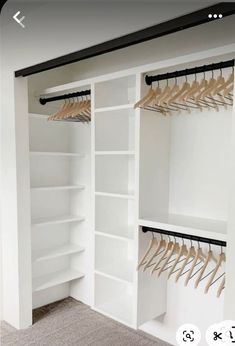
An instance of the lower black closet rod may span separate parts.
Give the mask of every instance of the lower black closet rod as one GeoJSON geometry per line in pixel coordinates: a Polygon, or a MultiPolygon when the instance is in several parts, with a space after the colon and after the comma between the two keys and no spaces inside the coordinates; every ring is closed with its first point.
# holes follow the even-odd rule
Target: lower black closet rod
{"type": "Polygon", "coordinates": [[[86,96],[91,94],[91,90],[87,89],[89,90],[80,91],[57,96],[46,98],[40,98],[39,101],[41,105],[44,105],[49,102],[55,101],[68,99],[81,96],[86,96]]]}
{"type": "Polygon", "coordinates": [[[145,77],[145,81],[147,85],[151,85],[154,82],[164,80],[191,75],[193,75],[199,73],[203,73],[211,71],[217,70],[234,66],[234,59],[227,61],[205,65],[188,69],[181,70],[173,72],[161,74],[153,76],[146,75],[145,77]]]}
{"type": "Polygon", "coordinates": [[[142,226],[142,230],[144,233],[148,232],[152,232],[162,234],[180,238],[187,239],[198,242],[206,243],[208,244],[215,245],[223,247],[226,247],[226,242],[224,241],[213,239],[203,237],[199,237],[199,236],[181,233],[172,231],[155,228],[144,226],[142,226]]]}

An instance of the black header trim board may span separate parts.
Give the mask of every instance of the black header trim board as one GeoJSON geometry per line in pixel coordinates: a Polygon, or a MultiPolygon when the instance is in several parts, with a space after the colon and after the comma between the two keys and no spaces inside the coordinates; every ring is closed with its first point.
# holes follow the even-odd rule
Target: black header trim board
{"type": "Polygon", "coordinates": [[[222,19],[212,19],[208,17],[208,14],[221,14],[225,17],[230,15],[235,14],[235,2],[223,2],[216,4],[170,20],[124,36],[107,41],[103,43],[99,44],[47,61],[19,70],[15,72],[15,77],[23,77],[48,70],[66,65],[103,54],[150,40],[166,35],[182,30],[196,26],[216,20],[224,20],[222,19]]]}

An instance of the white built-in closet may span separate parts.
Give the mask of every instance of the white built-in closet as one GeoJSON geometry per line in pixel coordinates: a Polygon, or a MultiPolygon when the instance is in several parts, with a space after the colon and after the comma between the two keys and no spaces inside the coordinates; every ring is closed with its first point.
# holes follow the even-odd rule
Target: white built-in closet
{"type": "MultiPolygon", "coordinates": [[[[24,211],[31,219],[30,234],[25,238],[31,245],[32,271],[25,276],[28,285],[32,287],[32,305],[25,306],[25,313],[29,318],[33,308],[70,296],[87,304],[93,309],[124,324],[134,328],[140,328],[174,345],[176,327],[186,322],[195,323],[204,332],[209,325],[225,318],[231,320],[234,309],[229,302],[233,299],[233,270],[234,256],[231,244],[235,243],[234,232],[233,193],[235,186],[232,163],[234,148],[232,132],[234,128],[234,110],[230,109],[217,112],[195,112],[165,117],[156,113],[134,108],[134,104],[146,93],[147,87],[144,80],[146,74],[153,75],[226,60],[234,58],[235,46],[231,44],[224,47],[219,47],[183,55],[140,66],[105,74],[95,72],[83,81],[78,72],[77,78],[71,76],[77,65],[71,65],[70,77],[59,85],[50,80],[50,88],[43,82],[44,88],[37,87],[40,74],[28,78],[29,98],[29,114],[21,116],[29,123],[25,128],[25,137],[28,144],[23,147],[25,161],[29,160],[29,174],[30,204],[24,206],[24,211]],[[140,226],[148,226],[228,241],[226,270],[228,274],[227,286],[219,300],[213,293],[205,295],[202,291],[167,281],[164,276],[157,278],[136,270],[139,261],[149,241],[150,234],[143,234],[140,226]],[[41,107],[38,102],[39,96],[59,95],[91,88],[91,120],[90,124],[53,121],[47,121],[47,116],[59,108],[60,103],[55,102],[41,107]]],[[[50,78],[50,72],[44,72],[40,79],[50,78]]],[[[64,74],[70,69],[67,65],[64,74]]]]}

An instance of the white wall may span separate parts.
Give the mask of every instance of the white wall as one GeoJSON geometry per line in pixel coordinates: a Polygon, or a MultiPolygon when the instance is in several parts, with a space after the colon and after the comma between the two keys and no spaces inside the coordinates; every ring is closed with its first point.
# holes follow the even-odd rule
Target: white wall
{"type": "MultiPolygon", "coordinates": [[[[24,216],[23,206],[19,209],[19,187],[23,179],[18,162],[17,154],[20,150],[16,141],[17,136],[21,136],[21,123],[15,119],[16,114],[14,101],[15,87],[13,72],[18,69],[87,47],[95,44],[157,23],[204,6],[205,4],[195,2],[162,4],[152,2],[147,7],[145,3],[137,2],[103,3],[91,2],[81,4],[80,2],[70,3],[66,2],[61,4],[49,3],[10,3],[5,6],[1,20],[1,63],[2,73],[1,84],[3,88],[3,99],[1,103],[1,121],[2,179],[1,183],[2,191],[2,223],[4,247],[3,268],[4,296],[3,318],[17,328],[23,328],[30,324],[30,319],[22,316],[24,308],[18,303],[22,293],[21,271],[25,261],[29,260],[29,251],[19,253],[22,238],[30,239],[30,229],[24,227],[24,220],[20,219],[24,216]],[[12,16],[19,8],[26,17],[26,28],[22,29],[18,24],[13,21],[12,16]]],[[[123,54],[123,50],[108,56],[95,58],[77,65],[71,71],[74,75],[65,75],[48,80],[40,83],[47,86],[63,82],[63,79],[71,79],[95,73],[95,69],[102,71],[112,68],[119,69],[129,65],[136,59],[137,63],[145,63],[149,58],[156,59],[181,53],[181,45],[185,51],[194,51],[202,46],[226,44],[233,41],[231,29],[224,33],[216,22],[211,25],[212,30],[208,29],[203,32],[190,29],[191,34],[185,32],[189,45],[185,44],[184,33],[179,33],[180,37],[175,36],[160,39],[161,45],[154,45],[153,51],[142,50],[141,59],[137,53],[138,47],[133,47],[127,50],[129,55],[123,54]],[[194,40],[198,43],[194,46],[194,40]]],[[[231,27],[231,19],[225,19],[224,23],[231,27]]],[[[24,119],[25,114],[21,113],[24,119]]]]}

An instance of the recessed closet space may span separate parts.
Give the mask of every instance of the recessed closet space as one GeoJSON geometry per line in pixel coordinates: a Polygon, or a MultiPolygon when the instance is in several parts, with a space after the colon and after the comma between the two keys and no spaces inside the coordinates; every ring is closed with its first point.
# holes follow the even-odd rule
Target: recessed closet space
{"type": "MultiPolygon", "coordinates": [[[[220,106],[218,110],[204,107],[201,111],[192,109],[188,112],[184,110],[165,116],[157,112],[141,109],[140,128],[140,218],[159,223],[166,227],[175,229],[183,227],[187,228],[189,232],[194,232],[201,236],[215,237],[222,240],[226,239],[226,223],[228,216],[228,210],[230,179],[229,175],[231,154],[232,124],[232,107],[220,106]]],[[[184,68],[190,68],[192,64],[172,67],[163,73],[184,68]]],[[[228,68],[223,70],[223,75],[225,79],[229,76],[232,70],[228,68]]],[[[201,60],[193,63],[198,66],[206,64],[209,60],[201,60]]],[[[223,56],[212,61],[222,60],[228,60],[231,56],[223,56]]],[[[185,81],[185,76],[176,80],[181,86],[185,81]]],[[[190,83],[195,80],[195,76],[191,75],[186,78],[190,83]]],[[[215,79],[222,73],[218,70],[213,73],[215,79]]],[[[165,87],[167,80],[160,81],[160,87],[165,87]]],[[[196,76],[199,82],[203,79],[203,73],[196,76]]],[[[205,77],[211,78],[213,72],[207,72],[205,77]]],[[[168,82],[170,86],[174,85],[175,80],[173,79],[168,82]]],[[[154,71],[149,74],[155,75],[163,71],[154,71]]],[[[143,96],[147,91],[146,84],[143,88],[143,96]]]]}
{"type": "MultiPolygon", "coordinates": [[[[38,307],[65,297],[70,296],[86,302],[90,294],[87,290],[87,280],[86,276],[89,266],[86,251],[89,231],[91,226],[90,196],[91,168],[91,137],[90,124],[70,121],[48,121],[48,116],[52,114],[65,103],[56,101],[53,105],[44,105],[43,114],[29,113],[29,145],[30,167],[31,207],[32,269],[33,307],[38,307]]],[[[84,89],[90,87],[84,85],[84,89]]]]}
{"type": "MultiPolygon", "coordinates": [[[[139,221],[139,225],[149,227],[149,233],[143,234],[140,227],[139,242],[139,259],[143,256],[153,235],[151,235],[151,227],[159,233],[163,230],[163,238],[176,242],[190,246],[200,247],[205,252],[212,248],[216,256],[227,251],[225,247],[207,244],[198,237],[227,242],[227,226],[229,210],[231,180],[232,128],[233,108],[221,102],[220,106],[216,107],[214,103],[201,103],[202,109],[185,109],[182,104],[176,104],[184,109],[163,114],[156,107],[146,106],[140,109],[140,140],[139,221]],[[186,240],[182,239],[185,234],[189,236],[186,240]],[[198,241],[191,237],[197,237],[198,241]]],[[[152,327],[157,328],[159,337],[169,342],[174,342],[175,332],[180,325],[186,322],[194,323],[204,332],[208,326],[223,319],[225,287],[220,296],[216,295],[221,277],[226,274],[226,264],[221,265],[219,274],[211,286],[209,293],[205,288],[209,275],[213,272],[214,264],[210,263],[208,270],[197,288],[195,281],[196,276],[200,269],[200,262],[197,263],[197,267],[187,283],[183,276],[176,279],[177,273],[172,276],[168,275],[174,262],[173,255],[163,272],[151,271],[152,267],[146,271],[141,269],[138,277],[139,285],[148,278],[149,281],[162,280],[154,299],[160,303],[166,298],[165,311],[161,318],[154,318],[152,327]]],[[[167,79],[167,73],[189,69],[195,66],[201,66],[231,59],[228,55],[193,62],[148,72],[149,76],[161,76],[166,73],[166,78],[152,84],[153,90],[171,88],[178,85],[180,89],[184,83],[199,83],[205,78],[218,80],[219,75],[227,80],[233,71],[231,67],[226,69],[194,74],[167,79]]],[[[141,97],[147,94],[150,87],[145,84],[145,75],[142,75],[142,86],[141,97]]],[[[157,240],[163,239],[158,234],[154,234],[157,240]]],[[[161,267],[158,256],[155,262],[161,267]]],[[[186,266],[185,273],[190,270],[190,266],[186,266]]],[[[142,327],[148,331],[147,325],[142,327]]],[[[166,107],[172,105],[166,102],[166,107]]]]}

